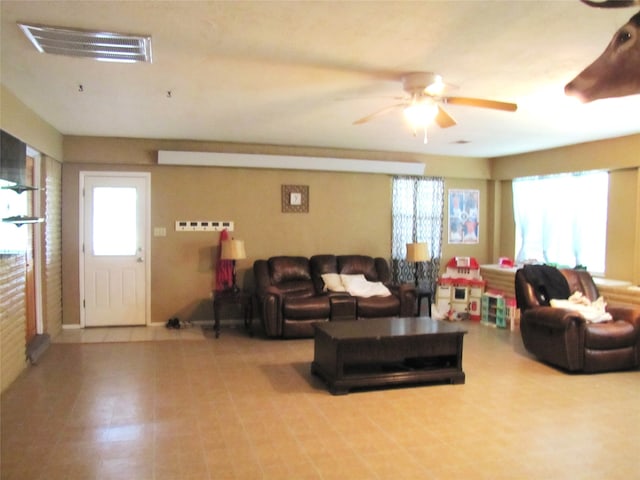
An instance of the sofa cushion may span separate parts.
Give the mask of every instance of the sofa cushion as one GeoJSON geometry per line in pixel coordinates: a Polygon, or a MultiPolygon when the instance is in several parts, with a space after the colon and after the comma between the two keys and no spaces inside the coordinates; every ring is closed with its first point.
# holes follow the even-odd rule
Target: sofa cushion
{"type": "Polygon", "coordinates": [[[285,296],[306,297],[310,296],[315,295],[315,290],[313,284],[310,280],[300,280],[298,281],[293,281],[283,282],[277,285],[275,291],[280,294],[285,296]]]}
{"type": "Polygon", "coordinates": [[[591,301],[595,301],[599,297],[599,293],[597,287],[588,271],[571,269],[560,269],[560,271],[567,281],[570,293],[580,292],[591,301]]]}
{"type": "Polygon", "coordinates": [[[289,281],[304,280],[311,280],[311,277],[309,269],[309,263],[307,258],[303,257],[280,256],[278,257],[271,257],[268,261],[273,284],[289,281]]]}
{"type": "Polygon", "coordinates": [[[377,296],[365,298],[361,297],[357,297],[357,313],[358,317],[366,317],[398,316],[400,309],[400,300],[394,295],[385,297],[377,296]]]}
{"type": "Polygon", "coordinates": [[[380,281],[374,260],[371,256],[353,255],[343,255],[337,257],[338,263],[338,272],[341,274],[362,274],[370,281],[380,281]]]}
{"type": "Polygon", "coordinates": [[[329,254],[320,254],[310,257],[309,262],[312,279],[317,293],[323,293],[325,285],[320,275],[327,273],[338,273],[337,268],[337,260],[335,255],[329,254]]]}
{"type": "Polygon", "coordinates": [[[330,301],[328,296],[311,296],[309,297],[285,297],[283,305],[283,315],[285,318],[298,320],[315,319],[324,319],[330,317],[330,301]]]}

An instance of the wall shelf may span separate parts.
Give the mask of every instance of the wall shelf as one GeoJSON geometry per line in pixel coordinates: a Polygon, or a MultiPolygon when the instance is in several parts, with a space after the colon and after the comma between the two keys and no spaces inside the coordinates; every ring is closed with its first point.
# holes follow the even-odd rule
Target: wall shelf
{"type": "Polygon", "coordinates": [[[40,223],[44,221],[44,218],[27,216],[21,215],[16,216],[8,217],[2,219],[2,222],[7,223],[13,224],[19,227],[25,224],[29,224],[40,223]]]}
{"type": "Polygon", "coordinates": [[[19,184],[15,184],[13,185],[12,185],[0,187],[0,189],[5,190],[11,190],[17,193],[18,194],[20,194],[26,191],[36,191],[40,189],[37,187],[27,185],[19,184]]]}

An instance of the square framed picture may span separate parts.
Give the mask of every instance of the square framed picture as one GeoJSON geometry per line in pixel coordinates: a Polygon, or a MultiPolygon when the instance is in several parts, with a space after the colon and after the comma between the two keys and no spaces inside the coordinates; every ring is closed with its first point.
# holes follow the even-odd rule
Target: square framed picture
{"type": "Polygon", "coordinates": [[[306,185],[282,185],[282,192],[281,196],[282,212],[285,213],[308,213],[309,209],[309,187],[306,185]]]}

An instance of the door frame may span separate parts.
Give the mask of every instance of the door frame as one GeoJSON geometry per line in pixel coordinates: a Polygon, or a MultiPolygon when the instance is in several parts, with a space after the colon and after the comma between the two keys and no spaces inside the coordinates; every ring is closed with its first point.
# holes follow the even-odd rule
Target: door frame
{"type": "Polygon", "coordinates": [[[85,328],[85,309],[83,305],[83,301],[85,297],[85,266],[83,246],[85,245],[84,233],[85,233],[84,211],[85,199],[84,195],[85,181],[86,177],[136,177],[144,180],[146,193],[146,208],[144,213],[145,231],[145,240],[144,244],[145,260],[145,326],[151,325],[151,287],[150,283],[151,279],[151,252],[150,223],[151,217],[150,213],[151,209],[151,173],[139,171],[106,171],[80,171],[79,174],[79,246],[78,250],[79,258],[79,280],[80,328],[85,328]]]}
{"type": "MultiPolygon", "coordinates": [[[[42,233],[43,223],[35,223],[33,226],[31,246],[32,250],[34,301],[33,305],[35,317],[36,334],[41,334],[45,333],[44,324],[43,301],[44,283],[43,273],[44,259],[43,247],[44,248],[42,233]]],[[[33,159],[33,171],[31,185],[39,189],[38,191],[42,190],[41,184],[42,164],[43,158],[39,152],[27,146],[27,155],[33,159]]],[[[32,215],[36,217],[44,217],[42,204],[43,202],[40,195],[36,196],[34,195],[31,200],[32,215]]]]}

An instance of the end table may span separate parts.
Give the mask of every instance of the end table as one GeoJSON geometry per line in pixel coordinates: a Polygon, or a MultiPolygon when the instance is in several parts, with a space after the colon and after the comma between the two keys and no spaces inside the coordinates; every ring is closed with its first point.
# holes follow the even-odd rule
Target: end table
{"type": "Polygon", "coordinates": [[[220,310],[222,306],[232,305],[236,305],[243,311],[245,328],[249,331],[250,336],[253,336],[252,323],[252,295],[246,292],[227,290],[229,291],[214,292],[213,302],[214,316],[214,325],[215,337],[218,338],[220,333],[220,310]]]}

